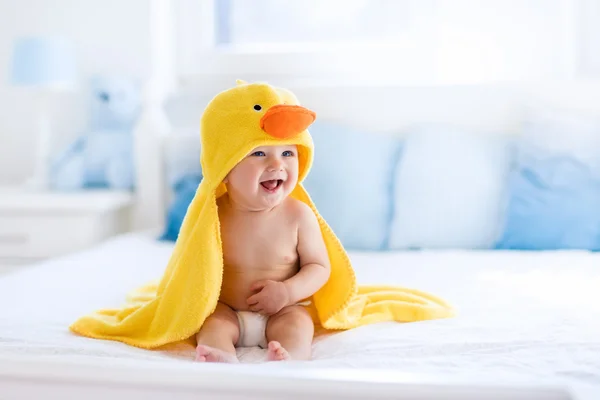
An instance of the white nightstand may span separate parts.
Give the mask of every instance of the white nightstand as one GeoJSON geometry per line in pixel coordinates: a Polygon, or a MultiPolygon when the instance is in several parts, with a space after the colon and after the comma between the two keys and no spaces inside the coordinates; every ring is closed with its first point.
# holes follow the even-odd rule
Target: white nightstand
{"type": "Polygon", "coordinates": [[[91,246],[111,236],[127,231],[130,226],[130,211],[133,201],[132,193],[105,191],[85,191],[68,193],[52,192],[31,192],[8,188],[0,188],[0,267],[7,268],[65,254],[91,246]]]}

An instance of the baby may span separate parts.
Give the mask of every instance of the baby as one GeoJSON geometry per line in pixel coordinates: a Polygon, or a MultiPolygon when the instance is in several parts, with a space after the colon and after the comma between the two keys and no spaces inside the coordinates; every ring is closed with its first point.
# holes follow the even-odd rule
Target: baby
{"type": "Polygon", "coordinates": [[[223,280],[219,302],[213,314],[207,318],[197,336],[196,361],[237,363],[236,347],[260,346],[268,349],[267,356],[269,361],[310,359],[314,328],[311,316],[304,307],[308,299],[327,282],[330,272],[328,255],[315,214],[306,204],[289,196],[297,184],[299,167],[296,146],[290,145],[257,147],[231,171],[224,180],[228,192],[218,199],[224,262],[223,280]]]}

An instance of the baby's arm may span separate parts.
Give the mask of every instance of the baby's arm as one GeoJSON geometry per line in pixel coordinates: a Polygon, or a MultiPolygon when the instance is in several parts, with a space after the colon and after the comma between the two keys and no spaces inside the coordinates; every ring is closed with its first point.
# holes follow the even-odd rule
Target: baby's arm
{"type": "Polygon", "coordinates": [[[330,272],[330,266],[328,254],[323,238],[317,218],[311,209],[306,204],[302,203],[299,211],[298,230],[298,244],[297,248],[299,256],[300,266],[300,271],[294,276],[284,282],[287,288],[289,296],[289,305],[295,304],[311,296],[321,288],[326,283],[329,278],[330,272]]]}

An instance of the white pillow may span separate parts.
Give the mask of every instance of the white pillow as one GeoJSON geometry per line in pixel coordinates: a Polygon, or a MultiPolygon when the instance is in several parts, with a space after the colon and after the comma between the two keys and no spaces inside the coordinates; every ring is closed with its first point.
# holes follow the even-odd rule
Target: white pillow
{"type": "Polygon", "coordinates": [[[502,217],[506,196],[506,187],[511,161],[510,140],[495,134],[464,132],[449,128],[427,128],[412,133],[407,136],[402,154],[397,165],[394,182],[394,212],[390,230],[389,249],[434,248],[456,248],[479,249],[492,247],[501,232],[502,217]]]}

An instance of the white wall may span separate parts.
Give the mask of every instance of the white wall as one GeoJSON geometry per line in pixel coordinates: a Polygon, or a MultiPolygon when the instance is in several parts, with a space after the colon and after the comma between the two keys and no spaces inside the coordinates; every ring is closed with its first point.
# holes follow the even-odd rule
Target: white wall
{"type": "MultiPolygon", "coordinates": [[[[68,36],[74,40],[77,48],[80,66],[81,83],[93,73],[124,73],[143,79],[147,76],[150,56],[149,38],[149,0],[0,0],[0,185],[17,183],[25,179],[32,172],[35,137],[35,97],[19,88],[11,87],[9,79],[9,67],[13,40],[20,35],[57,34],[68,36]]],[[[57,147],[74,137],[85,127],[86,110],[85,103],[80,94],[62,95],[56,101],[52,110],[55,131],[58,136],[55,143],[57,147]]]]}

